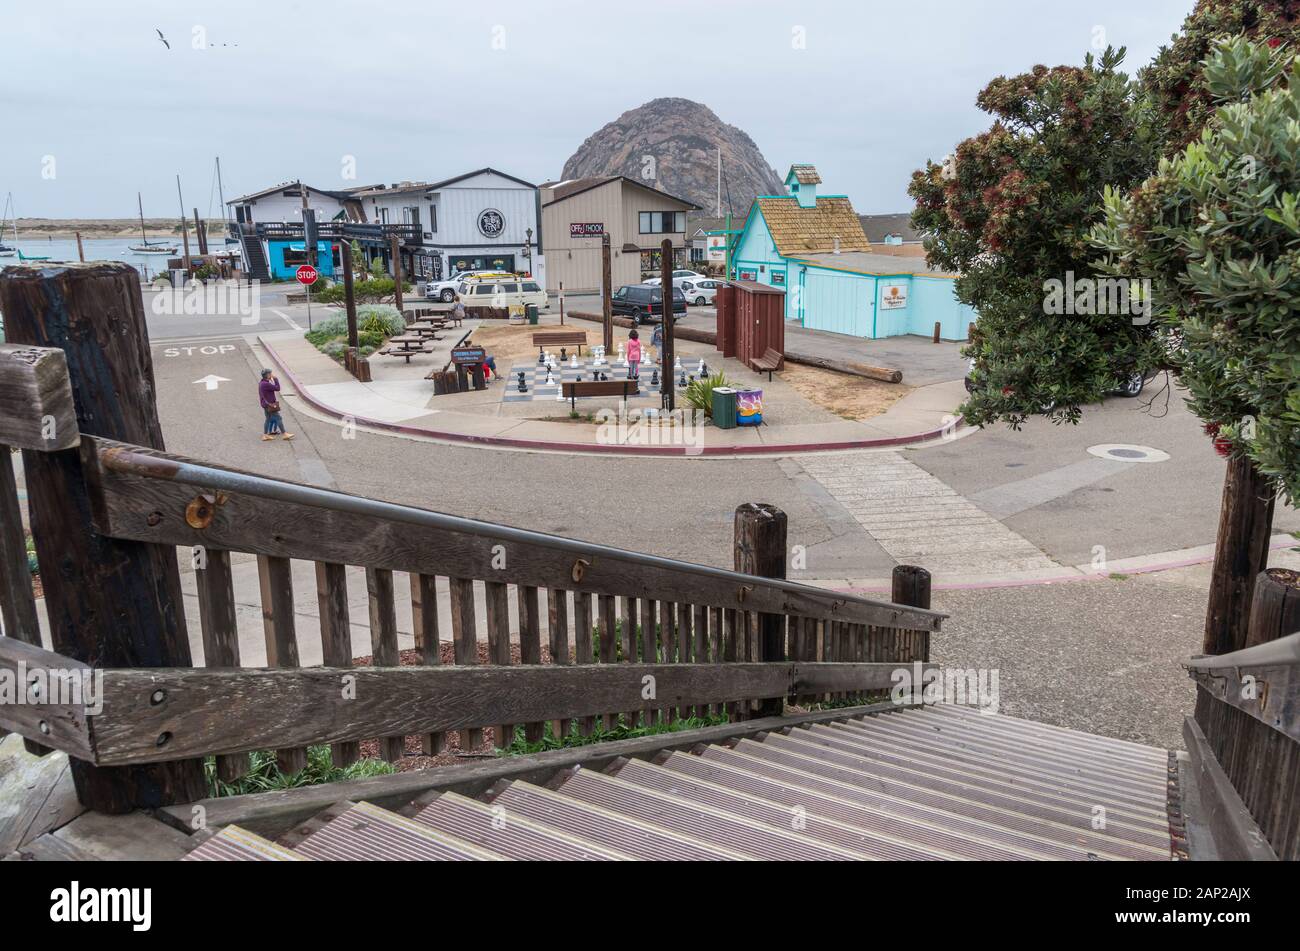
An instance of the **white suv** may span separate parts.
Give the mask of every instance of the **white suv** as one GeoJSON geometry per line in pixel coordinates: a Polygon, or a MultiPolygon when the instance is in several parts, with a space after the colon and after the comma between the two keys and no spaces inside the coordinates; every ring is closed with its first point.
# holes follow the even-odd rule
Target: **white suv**
{"type": "MultiPolygon", "coordinates": [[[[672,282],[674,287],[680,288],[685,281],[695,281],[704,279],[705,275],[699,273],[691,270],[682,269],[672,271],[672,282]]],[[[653,277],[646,280],[642,283],[654,286],[658,286],[661,282],[661,277],[653,277]]]]}
{"type": "Polygon", "coordinates": [[[711,278],[701,278],[694,280],[684,280],[679,286],[686,298],[688,303],[703,306],[713,303],[717,290],[724,282],[711,278]]]}
{"type": "Polygon", "coordinates": [[[501,308],[516,306],[534,305],[541,309],[549,309],[549,298],[545,291],[535,279],[495,276],[489,279],[475,276],[459,284],[458,292],[465,306],[487,306],[501,308]]]}
{"type": "Polygon", "coordinates": [[[481,275],[491,275],[496,276],[498,272],[476,271],[460,271],[453,273],[451,277],[445,280],[427,283],[425,287],[425,298],[431,300],[440,300],[449,304],[453,299],[460,284],[469,278],[481,275]]]}

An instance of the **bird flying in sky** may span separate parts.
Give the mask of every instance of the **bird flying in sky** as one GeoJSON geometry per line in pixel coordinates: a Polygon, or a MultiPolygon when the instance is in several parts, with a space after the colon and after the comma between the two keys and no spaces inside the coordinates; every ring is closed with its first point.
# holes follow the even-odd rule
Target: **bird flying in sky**
{"type": "Polygon", "coordinates": [[[161,31],[156,28],[156,31],[160,40],[167,49],[170,50],[170,45],[161,31]]]}

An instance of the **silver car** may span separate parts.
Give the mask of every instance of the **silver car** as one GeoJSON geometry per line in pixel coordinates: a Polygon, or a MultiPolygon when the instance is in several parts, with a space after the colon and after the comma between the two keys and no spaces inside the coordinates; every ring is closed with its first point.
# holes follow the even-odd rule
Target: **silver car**
{"type": "Polygon", "coordinates": [[[713,278],[699,277],[694,279],[683,281],[680,286],[688,302],[699,306],[712,305],[716,294],[722,282],[713,278]]]}

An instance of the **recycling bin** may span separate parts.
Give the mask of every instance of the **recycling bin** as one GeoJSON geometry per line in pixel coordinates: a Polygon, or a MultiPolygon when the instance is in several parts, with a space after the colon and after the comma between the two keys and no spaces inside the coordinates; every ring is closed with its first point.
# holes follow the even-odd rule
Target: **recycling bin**
{"type": "Polygon", "coordinates": [[[539,322],[539,310],[537,306],[538,305],[530,304],[526,306],[527,321],[531,325],[537,325],[539,322]]]}
{"type": "Polygon", "coordinates": [[[762,424],[763,396],[763,389],[745,389],[736,391],[736,422],[738,426],[755,426],[762,424]]]}
{"type": "Polygon", "coordinates": [[[721,429],[731,429],[736,427],[736,390],[728,387],[716,387],[711,392],[711,413],[714,425],[721,429]]]}

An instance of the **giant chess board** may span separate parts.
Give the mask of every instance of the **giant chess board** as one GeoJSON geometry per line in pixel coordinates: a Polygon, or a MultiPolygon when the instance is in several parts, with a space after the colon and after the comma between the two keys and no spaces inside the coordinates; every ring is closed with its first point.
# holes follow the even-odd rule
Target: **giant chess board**
{"type": "MultiPolygon", "coordinates": [[[[558,356],[553,356],[550,365],[535,362],[515,364],[498,382],[504,389],[503,402],[519,402],[533,400],[563,400],[560,383],[582,380],[590,381],[596,379],[597,372],[609,380],[627,379],[630,371],[616,355],[597,364],[592,356],[560,362],[558,356]],[[521,372],[526,390],[521,393],[519,386],[521,372]]],[[[657,366],[643,362],[639,366],[638,386],[639,396],[656,395],[662,392],[662,379],[655,381],[657,366]]],[[[707,371],[707,361],[694,357],[681,359],[674,373],[674,382],[681,390],[683,376],[687,381],[700,375],[702,364],[707,371]]],[[[607,397],[579,397],[579,401],[587,399],[610,399],[607,397]]]]}

